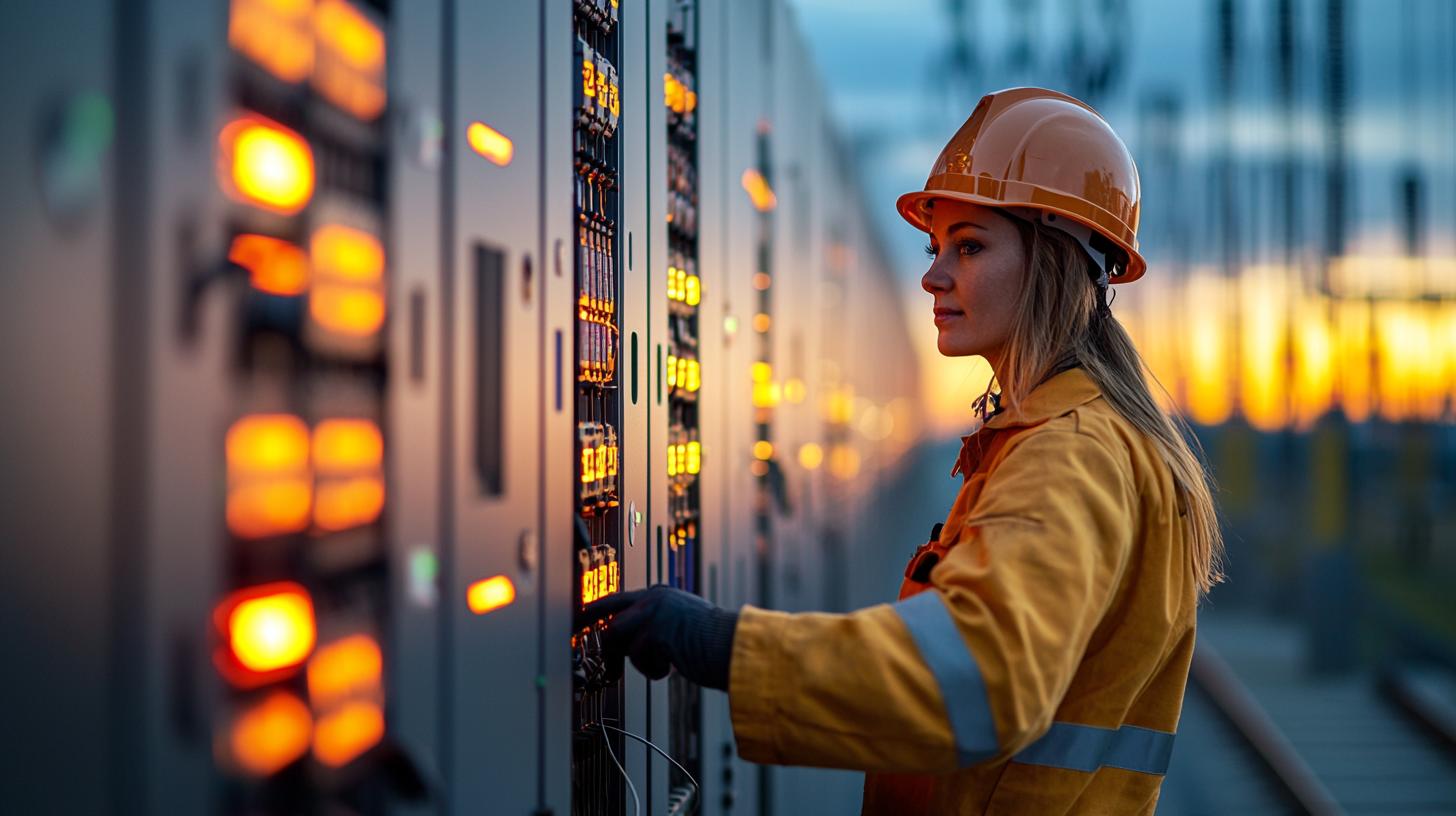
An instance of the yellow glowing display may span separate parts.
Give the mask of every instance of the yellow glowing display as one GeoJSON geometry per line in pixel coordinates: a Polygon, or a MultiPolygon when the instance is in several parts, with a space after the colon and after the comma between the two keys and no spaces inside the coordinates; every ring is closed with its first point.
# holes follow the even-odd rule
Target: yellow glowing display
{"type": "Polygon", "coordinates": [[[474,614],[482,615],[510,604],[515,600],[516,594],[514,585],[510,578],[504,575],[498,575],[476,582],[470,585],[467,591],[467,606],[474,614]]]}
{"type": "Polygon", "coordinates": [[[584,605],[619,591],[619,569],[617,561],[611,561],[583,571],[582,580],[581,603],[584,605]]]}
{"type": "Polygon", "coordinates": [[[689,441],[685,447],[686,472],[691,475],[696,475],[700,473],[701,467],[701,444],[696,441],[689,441]]]}
{"type": "Polygon", "coordinates": [[[309,22],[314,0],[232,0],[229,13],[228,40],[230,46],[281,80],[292,83],[299,82],[308,77],[314,68],[315,50],[314,35],[309,22]]]}
{"type": "Polygon", "coordinates": [[[684,295],[684,301],[688,306],[693,307],[697,306],[701,301],[701,285],[700,278],[696,275],[688,275],[685,280],[684,295]]]}
{"type": "Polygon", "coordinates": [[[275,690],[262,700],[247,707],[233,719],[217,749],[222,763],[245,775],[257,777],[270,776],[301,757],[308,749],[312,735],[313,721],[307,706],[293,693],[275,690]]]}
{"type": "Polygon", "coordinates": [[[513,158],[513,141],[482,121],[471,122],[467,129],[467,142],[476,153],[499,166],[507,166],[513,158]]]}
{"type": "Polygon", "coordinates": [[[766,461],[772,459],[774,451],[773,444],[765,440],[759,440],[754,443],[753,450],[753,456],[757,459],[766,461]]]}
{"type": "Polygon", "coordinates": [[[372,700],[357,700],[343,704],[333,711],[319,718],[313,732],[313,754],[320,763],[332,767],[343,766],[380,741],[383,736],[385,727],[383,711],[379,703],[372,700]]]}
{"type": "Polygon", "coordinates": [[[223,189],[236,199],[273,212],[291,215],[302,209],[312,197],[315,181],[314,160],[311,148],[299,134],[267,119],[249,114],[237,118],[224,127],[219,140],[223,189]]]}
{"type": "Polygon", "coordinates": [[[307,291],[309,279],[309,259],[301,248],[290,242],[268,236],[253,234],[241,234],[233,237],[228,256],[229,261],[247,270],[253,288],[269,294],[283,296],[297,296],[307,291]]]}

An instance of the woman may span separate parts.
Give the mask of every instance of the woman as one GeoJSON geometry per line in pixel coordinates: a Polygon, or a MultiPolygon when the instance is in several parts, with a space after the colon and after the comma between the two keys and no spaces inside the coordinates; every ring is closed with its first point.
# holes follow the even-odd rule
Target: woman
{"type": "Polygon", "coordinates": [[[1140,195],[1136,168],[1125,146],[1096,112],[1071,96],[1023,87],[985,96],[939,157],[923,191],[900,197],[899,212],[930,237],[931,264],[921,283],[933,297],[939,352],[949,356],[983,355],[1001,388],[981,429],[965,439],[955,470],[966,480],[945,522],[908,565],[899,603],[842,614],[789,614],[746,607],[733,613],[664,586],[623,594],[586,609],[584,621],[608,618],[607,649],[656,679],[675,667],[691,681],[728,691],[738,752],[749,761],[864,769],[866,813],[1152,813],[1168,763],[1193,650],[1196,602],[1217,580],[1221,543],[1206,473],[1175,422],[1152,399],[1133,343],[1107,308],[1108,285],[1132,282],[1145,272],[1135,239],[1140,195]]]}

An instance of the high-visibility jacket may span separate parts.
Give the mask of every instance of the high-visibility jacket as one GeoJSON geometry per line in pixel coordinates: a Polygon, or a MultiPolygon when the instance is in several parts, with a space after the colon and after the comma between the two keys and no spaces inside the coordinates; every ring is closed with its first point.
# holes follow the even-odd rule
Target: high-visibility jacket
{"type": "Polygon", "coordinates": [[[866,770],[865,814],[962,813],[1152,813],[1170,757],[1193,651],[1198,592],[1171,472],[1146,437],[1114,411],[1084,372],[1074,368],[1055,375],[1033,390],[1018,409],[999,413],[965,441],[958,464],[966,480],[940,532],[941,557],[922,586],[907,578],[903,600],[846,614],[788,613],[744,607],[736,630],[728,690],[738,753],[750,761],[866,770]]]}

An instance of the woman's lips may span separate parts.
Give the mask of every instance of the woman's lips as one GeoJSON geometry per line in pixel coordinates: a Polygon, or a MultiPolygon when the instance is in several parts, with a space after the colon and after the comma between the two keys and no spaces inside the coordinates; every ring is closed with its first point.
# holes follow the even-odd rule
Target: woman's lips
{"type": "Polygon", "coordinates": [[[935,325],[940,326],[964,315],[963,311],[956,309],[938,307],[933,309],[935,325]]]}

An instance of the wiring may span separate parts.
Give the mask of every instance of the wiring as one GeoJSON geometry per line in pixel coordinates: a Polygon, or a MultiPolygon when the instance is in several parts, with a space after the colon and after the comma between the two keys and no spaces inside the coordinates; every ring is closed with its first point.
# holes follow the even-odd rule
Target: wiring
{"type": "Polygon", "coordinates": [[[602,723],[602,728],[615,731],[642,743],[656,752],[676,767],[686,776],[693,788],[693,799],[695,803],[699,802],[701,789],[697,781],[687,769],[676,760],[652,742],[636,734],[620,728],[602,723]]]}
{"type": "MultiPolygon", "coordinates": [[[[626,770],[616,756],[611,744],[611,739],[607,731],[609,727],[603,721],[599,723],[607,750],[613,762],[620,771],[634,802],[634,815],[641,816],[641,806],[639,797],[634,784],[626,770]]],[[[614,728],[611,730],[622,730],[614,728]]]]}

